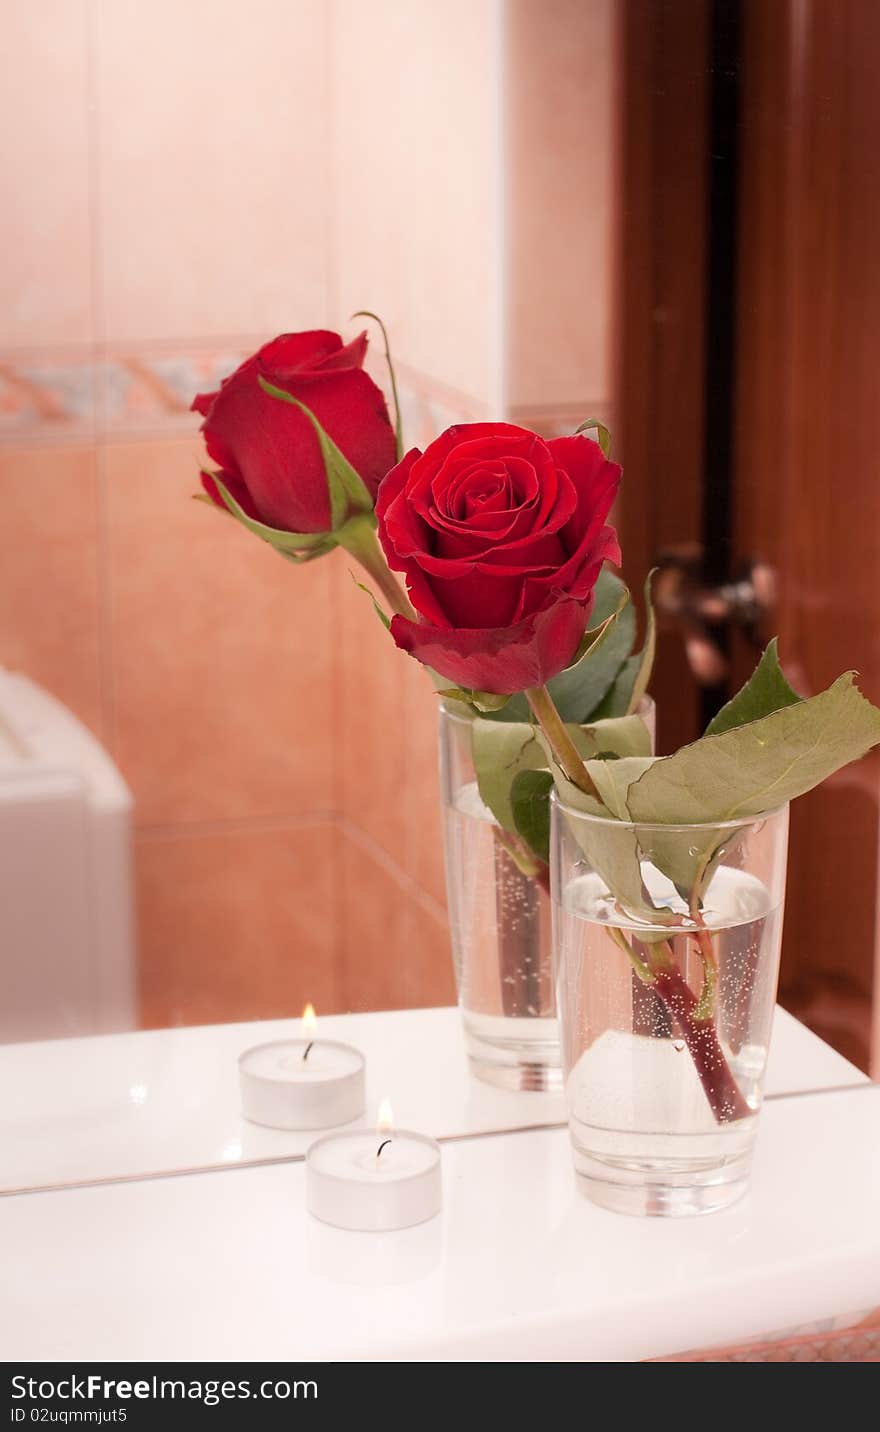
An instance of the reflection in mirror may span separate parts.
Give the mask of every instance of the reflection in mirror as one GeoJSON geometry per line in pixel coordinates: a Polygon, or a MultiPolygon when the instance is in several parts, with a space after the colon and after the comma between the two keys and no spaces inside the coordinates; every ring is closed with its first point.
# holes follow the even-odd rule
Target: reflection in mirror
{"type": "MultiPolygon", "coordinates": [[[[560,1096],[533,1053],[529,1078],[498,1073],[499,1030],[488,1038],[492,1082],[472,1077],[458,1014],[444,876],[435,692],[423,669],[389,641],[343,547],[296,566],[193,497],[206,452],[192,405],[276,333],[333,330],[347,343],[368,329],[367,371],[394,408],[379,330],[355,311],[381,313],[392,344],[405,447],[423,447],[451,424],[503,418],[554,439],[593,417],[610,426],[627,474],[615,514],[633,592],[660,559],[660,635],[652,685],[661,753],[693,738],[753,666],[756,648],[775,632],[791,680],[816,691],[847,665],[860,667],[867,695],[880,696],[875,636],[878,520],[870,385],[880,306],[872,260],[880,218],[872,175],[877,17],[871,5],[782,5],[543,0],[256,0],[244,11],[214,4],[52,0],[49,7],[11,6],[4,175],[8,195],[0,328],[0,1056],[4,1088],[2,1189],[25,1188],[302,1155],[311,1136],[242,1120],[238,1059],[251,1046],[294,1039],[307,1001],[319,1010],[319,1037],[352,1045],[367,1057],[366,1118],[388,1093],[403,1124],[442,1137],[565,1120],[560,1096]],[[839,432],[849,434],[847,515],[834,482],[839,432]],[[756,570],[772,576],[752,601],[743,576],[756,570]]],[[[834,1049],[785,1016],[778,1021],[767,1092],[858,1081],[880,1048],[873,975],[877,920],[877,766],[870,757],[803,801],[794,815],[782,999],[834,1049]]],[[[495,852],[546,925],[543,897],[506,845],[495,852]]],[[[484,1005],[505,1018],[537,1013],[498,982],[484,1005]]],[[[607,683],[644,641],[641,618],[607,683]]],[[[543,1017],[553,992],[527,969],[543,1017]]]]}

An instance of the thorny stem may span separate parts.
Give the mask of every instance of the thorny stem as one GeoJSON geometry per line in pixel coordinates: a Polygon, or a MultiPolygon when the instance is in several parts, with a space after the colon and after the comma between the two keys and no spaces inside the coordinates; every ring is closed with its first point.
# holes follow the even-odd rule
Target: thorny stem
{"type": "MultiPolygon", "coordinates": [[[[651,947],[648,965],[640,959],[620,929],[606,927],[615,944],[624,951],[640,979],[652,987],[667,1009],[678,1028],[692,1059],[710,1108],[718,1123],[726,1123],[748,1117],[753,1113],[737,1084],[719,1040],[713,1013],[705,1014],[702,1009],[704,995],[697,999],[675,962],[671,946],[665,940],[651,947]]],[[[714,951],[711,968],[715,970],[714,951]]],[[[710,945],[711,937],[705,932],[710,945]]]]}
{"type": "Polygon", "coordinates": [[[598,793],[585,768],[584,763],[573,742],[546,686],[527,688],[524,693],[531,709],[547,740],[559,765],[566,777],[584,793],[599,800],[598,793]]]}

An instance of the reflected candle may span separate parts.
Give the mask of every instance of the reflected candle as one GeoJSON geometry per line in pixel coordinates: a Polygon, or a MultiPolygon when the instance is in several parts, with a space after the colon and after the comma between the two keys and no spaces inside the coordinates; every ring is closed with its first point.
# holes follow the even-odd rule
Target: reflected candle
{"type": "Polygon", "coordinates": [[[240,1056],[239,1065],[242,1111],[248,1121],[264,1126],[287,1130],[315,1130],[351,1122],[363,1114],[365,1106],[365,1063],[363,1055],[356,1048],[340,1043],[316,1038],[316,1017],[310,1003],[303,1014],[301,1038],[271,1042],[251,1047],[240,1056]]]}
{"type": "Polygon", "coordinates": [[[362,1131],[330,1135],[315,1142],[306,1155],[307,1205],[313,1217],[339,1228],[358,1231],[391,1231],[423,1223],[440,1212],[442,1201],[441,1153],[439,1144],[423,1135],[391,1128],[391,1107],[383,1100],[377,1133],[362,1131]]]}

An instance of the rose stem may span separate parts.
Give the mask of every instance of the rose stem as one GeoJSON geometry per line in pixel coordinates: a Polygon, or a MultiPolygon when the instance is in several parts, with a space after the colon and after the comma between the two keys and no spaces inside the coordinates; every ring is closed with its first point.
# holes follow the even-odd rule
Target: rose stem
{"type": "Polygon", "coordinates": [[[417,615],[408,598],[404,589],[390,570],[375,536],[372,525],[366,521],[362,523],[348,523],[345,539],[341,544],[361,565],[379,589],[394,614],[416,621],[417,615]]]}
{"type": "Polygon", "coordinates": [[[524,693],[529,705],[549,743],[555,757],[565,776],[585,794],[599,800],[598,793],[585,768],[583,761],[572,740],[546,686],[527,688],[524,693]]]}
{"type": "Polygon", "coordinates": [[[721,1046],[712,1016],[701,1017],[699,1001],[676,966],[669,944],[664,941],[657,951],[664,951],[660,958],[653,958],[649,967],[635,952],[621,930],[607,926],[610,938],[623,950],[640,979],[654,989],[678,1027],[690,1054],[711,1110],[718,1123],[725,1123],[751,1116],[753,1112],[739,1089],[721,1046]]]}

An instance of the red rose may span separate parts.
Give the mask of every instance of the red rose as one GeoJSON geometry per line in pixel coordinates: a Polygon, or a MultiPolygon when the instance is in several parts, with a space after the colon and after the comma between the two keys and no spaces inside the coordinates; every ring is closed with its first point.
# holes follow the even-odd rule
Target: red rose
{"type": "Polygon", "coordinates": [[[423,452],[412,449],[382,482],[376,508],[380,538],[390,567],[405,574],[410,597],[422,620],[394,616],[391,629],[397,645],[462,687],[507,695],[541,685],[571,663],[587,626],[595,583],[604,559],[621,560],[616,535],[606,521],[622,474],[590,437],[576,436],[545,441],[532,432],[503,422],[453,426],[423,452]]]}
{"type": "MultiPolygon", "coordinates": [[[[264,392],[259,385],[260,376],[290,393],[311,411],[375,497],[379,483],[396,459],[395,438],[382,392],[362,369],[367,346],[366,332],[345,346],[337,333],[319,331],[281,335],[244,362],[214,393],[198,395],[191,406],[205,417],[203,428],[208,453],[221,469],[220,478],[247,515],[273,528],[298,533],[327,532],[332,526],[326,472],[315,429],[303,411],[264,392]]],[[[204,488],[219,506],[226,508],[211,478],[203,475],[204,488]]]]}

